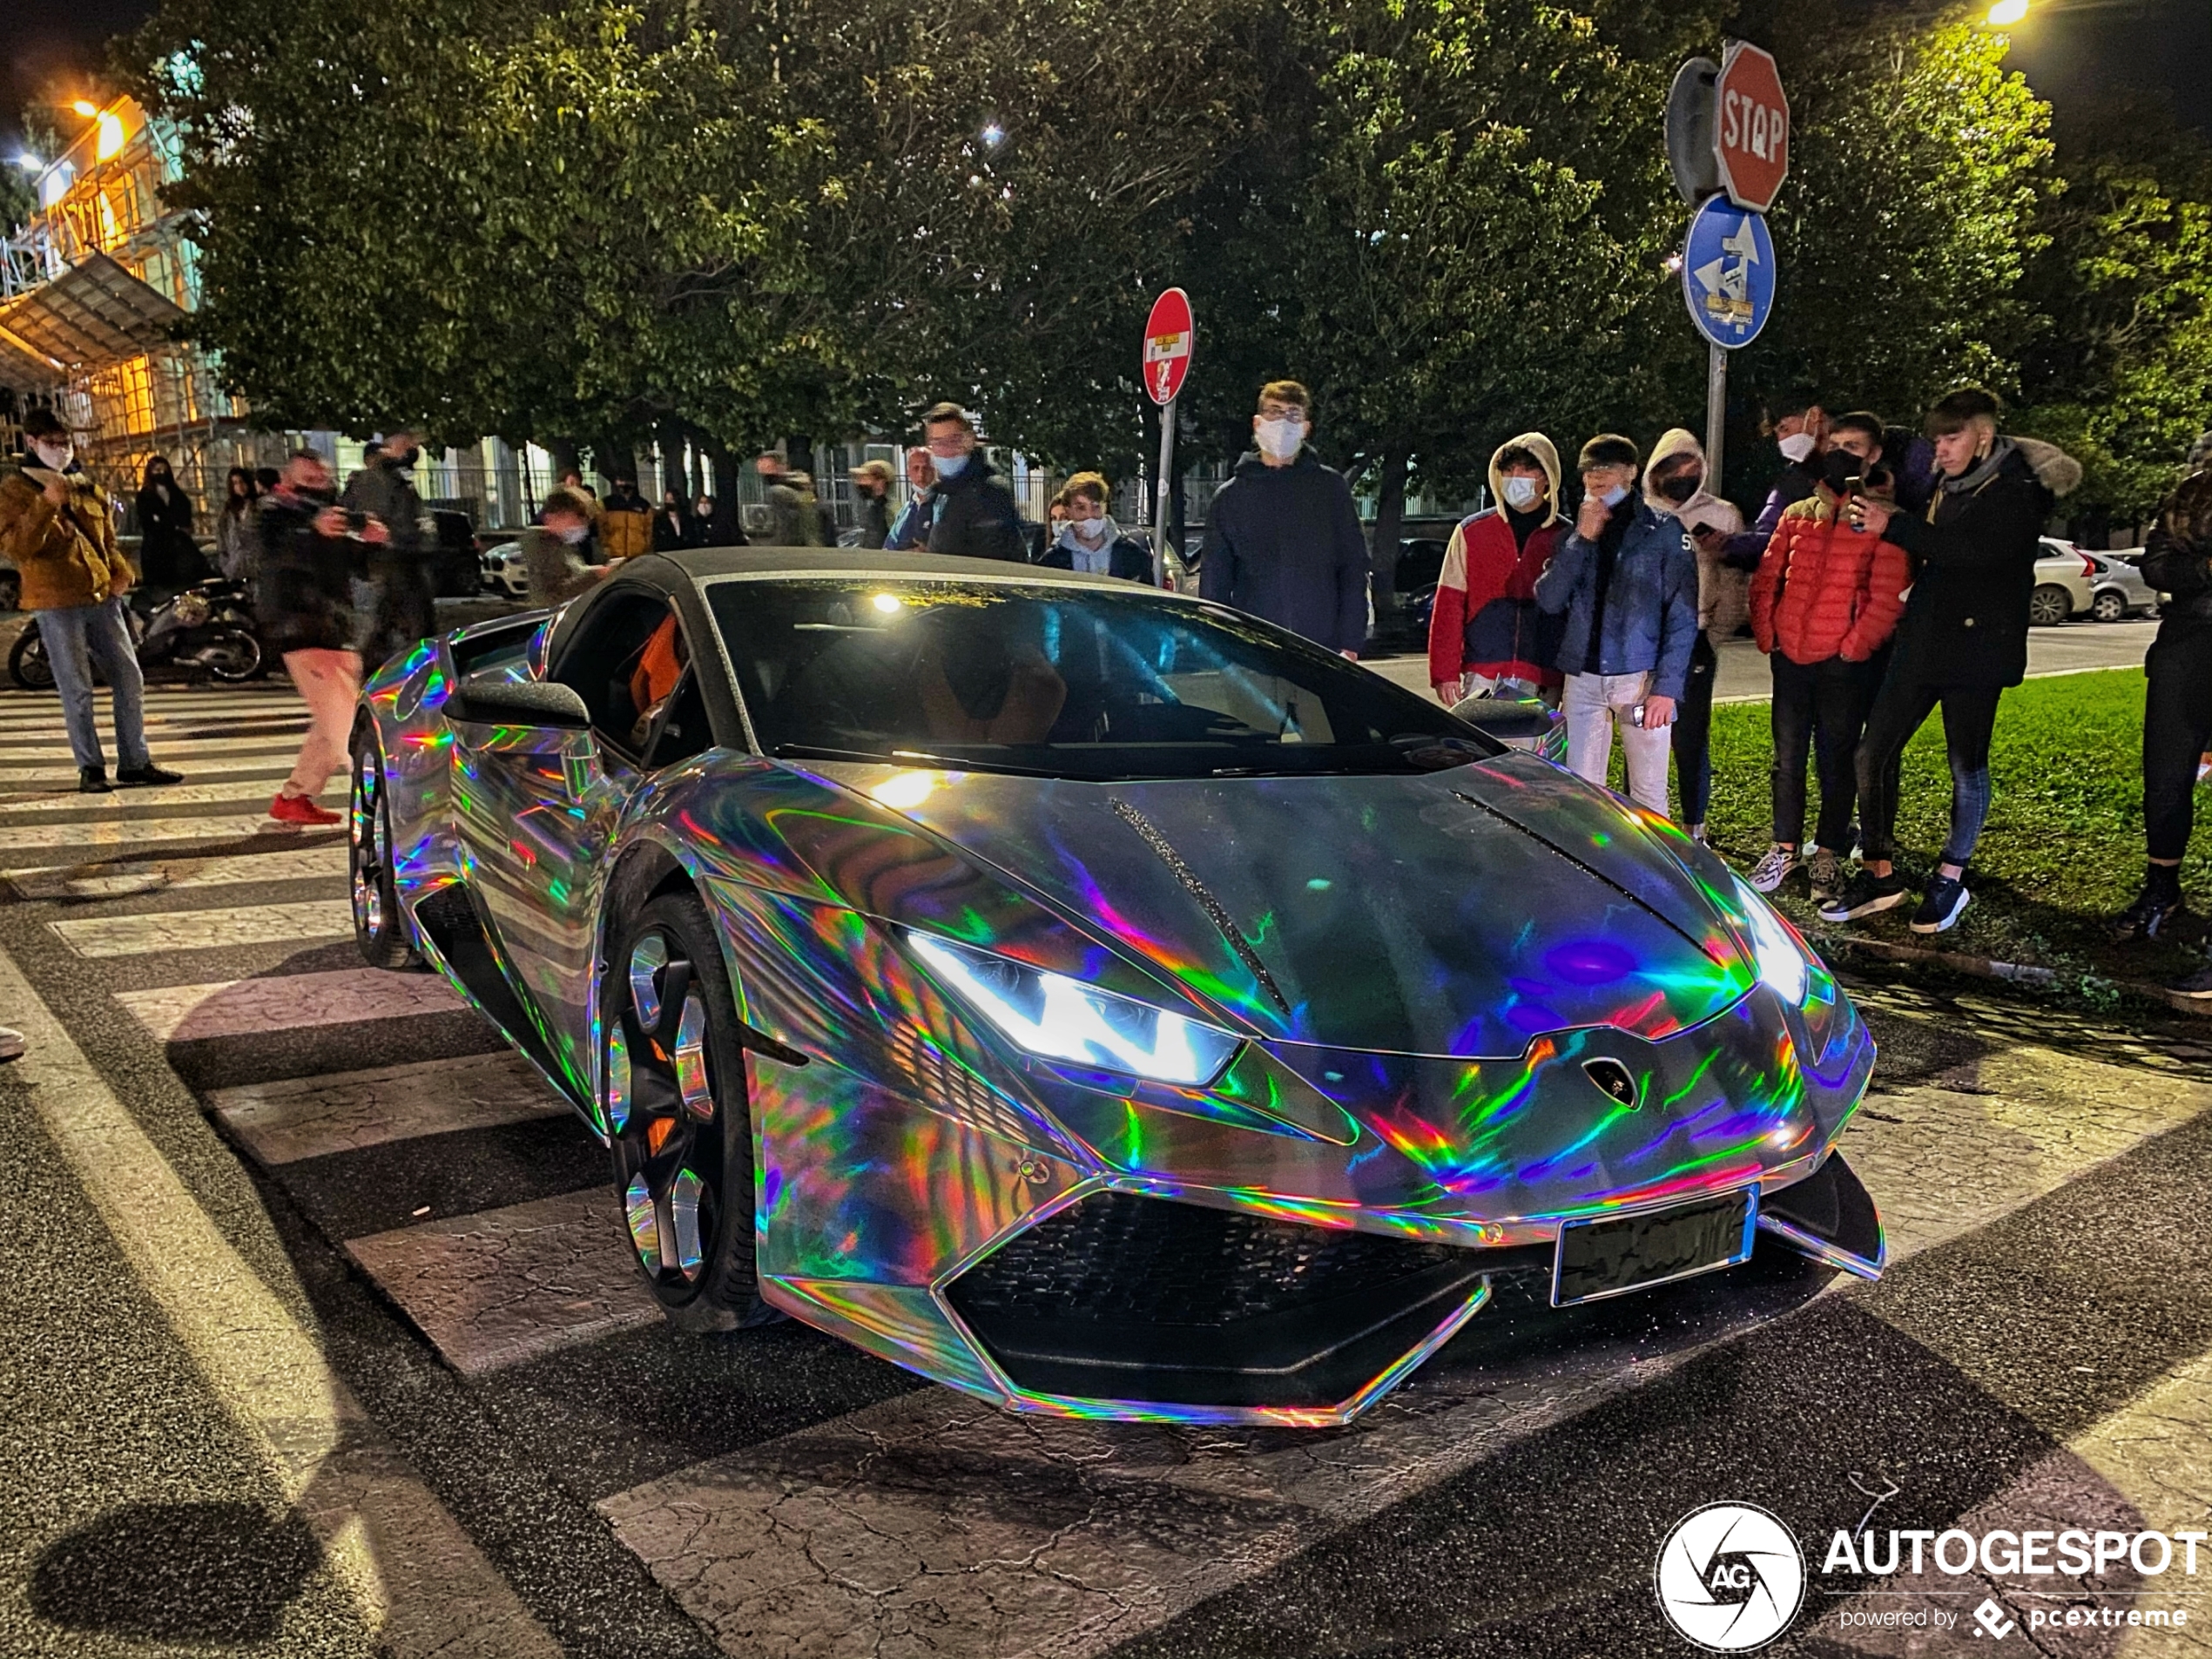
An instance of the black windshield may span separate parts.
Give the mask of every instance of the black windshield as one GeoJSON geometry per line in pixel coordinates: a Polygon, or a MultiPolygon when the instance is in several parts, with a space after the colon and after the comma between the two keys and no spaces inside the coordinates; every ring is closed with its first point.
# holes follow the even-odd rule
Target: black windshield
{"type": "Polygon", "coordinates": [[[1433,771],[1499,752],[1497,745],[1426,700],[1332,654],[1227,609],[1179,601],[1136,586],[1117,590],[907,579],[711,580],[705,588],[759,745],[772,755],[994,769],[1082,779],[1433,771]]]}

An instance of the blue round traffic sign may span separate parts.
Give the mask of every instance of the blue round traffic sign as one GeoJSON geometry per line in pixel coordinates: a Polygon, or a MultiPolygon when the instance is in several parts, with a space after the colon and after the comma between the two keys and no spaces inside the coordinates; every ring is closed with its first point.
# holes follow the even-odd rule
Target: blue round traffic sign
{"type": "Polygon", "coordinates": [[[1710,340],[1725,348],[1741,347],[1757,337],[1771,314],[1777,276],[1773,244],[1764,215],[1734,206],[1724,194],[1710,197],[1694,213],[1683,249],[1682,276],[1686,303],[1695,324],[1710,340]]]}

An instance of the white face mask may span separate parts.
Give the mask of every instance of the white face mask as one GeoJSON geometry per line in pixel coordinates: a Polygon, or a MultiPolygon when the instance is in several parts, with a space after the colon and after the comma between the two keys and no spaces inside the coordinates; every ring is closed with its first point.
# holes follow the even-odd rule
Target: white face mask
{"type": "Polygon", "coordinates": [[[1294,417],[1263,421],[1256,425],[1256,436],[1259,447],[1265,455],[1277,459],[1286,459],[1295,456],[1303,445],[1306,427],[1303,420],[1294,417]]]}
{"type": "Polygon", "coordinates": [[[1616,484],[1604,491],[1600,498],[1604,506],[1609,509],[1616,506],[1629,496],[1627,486],[1616,484]]]}
{"type": "Polygon", "coordinates": [[[1527,511],[1542,500],[1547,493],[1543,481],[1520,475],[1507,475],[1502,481],[1502,493],[1507,504],[1516,509],[1527,511]]]}
{"type": "Polygon", "coordinates": [[[30,448],[44,466],[57,471],[65,470],[73,460],[73,446],[67,442],[57,444],[44,440],[33,440],[30,448]]]}
{"type": "Polygon", "coordinates": [[[1793,463],[1802,462],[1812,454],[1815,448],[1815,439],[1810,433],[1800,432],[1778,440],[1778,448],[1786,460],[1793,463]]]}
{"type": "Polygon", "coordinates": [[[589,525],[575,525],[560,529],[556,533],[559,538],[564,544],[571,546],[579,545],[589,538],[590,532],[589,525]]]}
{"type": "Polygon", "coordinates": [[[1105,532],[1105,520],[1102,517],[1092,519],[1075,519],[1070,521],[1071,526],[1079,536],[1088,542],[1095,542],[1102,538],[1105,532]]]}
{"type": "Polygon", "coordinates": [[[963,453],[957,455],[936,455],[933,457],[937,475],[941,478],[948,479],[958,476],[968,466],[969,458],[968,454],[963,453]]]}

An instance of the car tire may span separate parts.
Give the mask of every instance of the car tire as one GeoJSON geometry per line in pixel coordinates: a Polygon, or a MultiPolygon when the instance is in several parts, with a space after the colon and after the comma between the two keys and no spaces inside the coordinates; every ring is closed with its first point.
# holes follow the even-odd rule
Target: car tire
{"type": "Polygon", "coordinates": [[[10,677],[17,686],[30,691],[51,691],[55,685],[54,673],[39,631],[36,627],[27,627],[18,635],[10,653],[8,666],[10,677]]]}
{"type": "Polygon", "coordinates": [[[759,1299],[755,1272],[754,1160],[745,1051],[739,1042],[732,991],[712,922],[698,896],[688,890],[658,894],[612,927],[598,1008],[605,1040],[600,1108],[612,1157],[614,1181],[635,1258],[670,1322],[687,1332],[730,1331],[778,1317],[759,1299]]]}
{"type": "Polygon", "coordinates": [[[2094,597],[2091,610],[2094,618],[2101,624],[2122,621],[2128,614],[2128,603],[2123,594],[2113,590],[2099,591],[2094,597]]]}
{"type": "Polygon", "coordinates": [[[2072,597],[2067,590],[2056,584],[2047,583],[2037,586],[2031,594],[2029,617],[2031,624],[2036,626],[2055,626],[2069,620],[2073,613],[2072,597]]]}
{"type": "Polygon", "coordinates": [[[347,820],[349,885],[357,945],[364,960],[372,967],[399,971],[420,966],[421,959],[408,940],[396,889],[388,792],[373,730],[365,723],[357,730],[353,752],[347,820]]]}

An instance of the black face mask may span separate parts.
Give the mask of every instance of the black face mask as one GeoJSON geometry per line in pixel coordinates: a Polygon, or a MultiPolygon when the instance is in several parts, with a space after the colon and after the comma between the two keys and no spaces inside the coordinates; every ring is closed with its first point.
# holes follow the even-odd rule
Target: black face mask
{"type": "Polygon", "coordinates": [[[1664,499],[1678,505],[1686,502],[1696,494],[1702,483],[1702,476],[1695,472],[1666,479],[1656,485],[1656,493],[1664,499]]]}
{"type": "Polygon", "coordinates": [[[404,451],[396,453],[387,451],[384,458],[397,469],[410,469],[418,462],[421,452],[419,447],[413,447],[404,451]]]}
{"type": "Polygon", "coordinates": [[[1860,475],[1870,465],[1853,455],[1842,449],[1830,449],[1822,458],[1823,475],[1831,489],[1839,493],[1843,491],[1850,479],[1860,475]]]}

